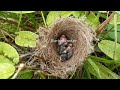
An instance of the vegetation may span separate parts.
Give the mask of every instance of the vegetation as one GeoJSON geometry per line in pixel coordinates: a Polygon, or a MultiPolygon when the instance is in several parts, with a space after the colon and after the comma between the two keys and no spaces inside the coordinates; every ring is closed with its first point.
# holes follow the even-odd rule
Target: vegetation
{"type": "MultiPolygon", "coordinates": [[[[87,59],[83,67],[82,78],[83,79],[119,79],[120,77],[120,26],[120,12],[118,11],[113,11],[115,12],[109,11],[0,11],[0,79],[15,79],[13,78],[20,79],[32,79],[36,78],[41,79],[58,79],[55,77],[53,77],[45,75],[42,73],[36,71],[38,70],[28,69],[23,69],[24,65],[25,64],[21,64],[21,59],[20,59],[22,55],[27,53],[28,52],[28,48],[37,46],[36,45],[36,40],[38,37],[38,28],[41,26],[47,28],[51,27],[55,22],[57,20],[61,18],[68,17],[72,17],[83,20],[95,30],[96,30],[97,34],[98,42],[95,43],[95,50],[87,59]]],[[[69,78],[74,79],[79,79],[80,77],[80,73],[78,69],[74,75],[69,78]]]]}

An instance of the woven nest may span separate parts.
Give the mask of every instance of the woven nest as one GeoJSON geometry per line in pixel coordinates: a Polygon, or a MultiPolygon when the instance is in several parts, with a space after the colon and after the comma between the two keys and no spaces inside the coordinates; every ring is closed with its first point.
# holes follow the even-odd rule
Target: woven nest
{"type": "MultiPolygon", "coordinates": [[[[82,20],[75,19],[75,18],[70,17],[68,18],[64,18],[57,21],[45,36],[42,37],[40,36],[37,42],[38,42],[37,46],[33,53],[31,60],[32,60],[31,65],[37,63],[39,68],[41,72],[47,74],[47,75],[51,75],[56,76],[62,78],[68,78],[68,76],[74,73],[78,67],[81,68],[83,64],[86,59],[87,56],[94,50],[93,41],[95,40],[96,34],[92,28],[84,23],[82,20]],[[59,39],[62,34],[63,36],[63,34],[67,36],[69,40],[75,40],[75,42],[73,42],[74,50],[73,56],[68,60],[64,62],[61,62],[59,53],[58,52],[58,48],[57,43],[51,41],[59,39]]],[[[42,27],[42,31],[46,31],[43,29],[42,27]]],[[[40,27],[39,29],[41,29],[40,27]]]]}

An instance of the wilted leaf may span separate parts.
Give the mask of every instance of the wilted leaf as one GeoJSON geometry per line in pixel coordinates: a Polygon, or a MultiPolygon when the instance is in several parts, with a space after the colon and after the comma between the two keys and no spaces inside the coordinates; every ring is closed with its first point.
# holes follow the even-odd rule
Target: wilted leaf
{"type": "Polygon", "coordinates": [[[15,38],[15,43],[20,46],[29,47],[27,46],[31,47],[35,47],[36,45],[36,38],[38,38],[38,35],[32,32],[28,31],[19,31],[21,32],[16,32],[16,34],[18,34],[15,38]]]}
{"type": "MultiPolygon", "coordinates": [[[[114,56],[114,50],[115,42],[108,40],[103,40],[99,43],[98,44],[98,45],[101,50],[102,51],[108,56],[113,59],[114,56]]],[[[115,53],[116,51],[115,59],[114,57],[115,60],[119,60],[120,58],[120,44],[117,43],[115,53]]]]}
{"type": "Polygon", "coordinates": [[[1,60],[5,60],[8,59],[6,60],[10,59],[9,60],[14,62],[16,65],[19,61],[19,55],[17,51],[10,45],[6,43],[2,42],[0,42],[0,56],[1,54],[0,58],[1,60]]]}
{"type": "Polygon", "coordinates": [[[0,62],[0,79],[6,79],[10,77],[14,72],[15,71],[15,67],[11,64],[10,63],[6,63],[0,62]]]}

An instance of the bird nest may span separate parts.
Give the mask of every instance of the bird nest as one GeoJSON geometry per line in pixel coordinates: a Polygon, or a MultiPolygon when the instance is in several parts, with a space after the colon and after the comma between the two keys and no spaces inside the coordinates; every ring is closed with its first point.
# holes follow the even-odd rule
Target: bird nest
{"type": "MultiPolygon", "coordinates": [[[[37,41],[37,46],[35,49],[31,58],[31,60],[29,63],[29,65],[37,66],[39,68],[40,72],[44,73],[44,74],[56,76],[62,78],[68,78],[68,76],[73,74],[77,69],[78,67],[81,68],[83,64],[86,59],[87,56],[94,50],[93,41],[95,40],[96,34],[94,30],[84,22],[85,21],[80,20],[70,17],[66,18],[63,18],[57,21],[56,22],[50,29],[48,33],[46,35],[44,32],[45,36],[41,36],[41,33],[39,38],[37,41]],[[65,35],[69,38],[68,39],[73,41],[74,51],[73,56],[68,60],[64,62],[61,62],[59,53],[58,52],[58,46],[56,42],[53,41],[59,39],[61,35],[65,35]]],[[[39,28],[40,31],[47,31],[43,28],[39,28]]]]}

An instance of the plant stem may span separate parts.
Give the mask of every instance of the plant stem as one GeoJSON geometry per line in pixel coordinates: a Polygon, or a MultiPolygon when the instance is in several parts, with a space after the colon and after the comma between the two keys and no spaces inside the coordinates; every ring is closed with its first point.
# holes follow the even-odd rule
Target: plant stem
{"type": "Polygon", "coordinates": [[[43,20],[45,26],[47,29],[47,24],[46,24],[43,12],[41,10],[41,13],[43,20]]]}
{"type": "Polygon", "coordinates": [[[16,78],[21,70],[24,68],[25,64],[21,63],[19,66],[17,71],[11,79],[16,79],[16,78]]]}
{"type": "Polygon", "coordinates": [[[114,17],[114,26],[115,38],[115,43],[114,48],[113,59],[115,60],[116,51],[117,39],[117,14],[115,14],[114,17]]]}
{"type": "Polygon", "coordinates": [[[21,11],[18,23],[17,29],[19,32],[19,27],[21,22],[22,16],[22,11],[21,11]]]}

